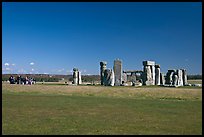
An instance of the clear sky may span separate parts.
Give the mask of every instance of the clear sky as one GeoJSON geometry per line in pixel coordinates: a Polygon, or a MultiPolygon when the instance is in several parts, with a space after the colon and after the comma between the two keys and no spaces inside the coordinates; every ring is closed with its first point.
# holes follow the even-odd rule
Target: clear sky
{"type": "Polygon", "coordinates": [[[123,66],[123,70],[143,70],[142,60],[150,60],[154,61],[161,66],[161,72],[166,73],[168,69],[175,69],[186,68],[188,74],[202,74],[202,2],[152,2],[126,2],[82,2],[37,2],[2,2],[2,73],[34,73],[65,74],[71,74],[73,68],[76,67],[84,74],[100,74],[99,69],[99,65],[100,61],[107,61],[107,68],[113,68],[113,61],[118,58],[122,60],[123,66]]]}

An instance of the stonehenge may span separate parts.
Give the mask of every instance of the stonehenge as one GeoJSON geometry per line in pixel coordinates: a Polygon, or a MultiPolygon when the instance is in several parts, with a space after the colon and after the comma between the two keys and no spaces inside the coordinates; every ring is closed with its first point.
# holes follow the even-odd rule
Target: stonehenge
{"type": "Polygon", "coordinates": [[[186,86],[188,85],[187,78],[187,74],[186,69],[171,69],[167,71],[166,75],[163,73],[161,73],[160,65],[155,63],[155,61],[144,61],[142,62],[143,66],[143,70],[130,70],[122,71],[122,61],[118,59],[116,59],[115,61],[114,59],[114,64],[113,69],[108,69],[106,68],[107,62],[104,61],[100,62],[100,69],[101,85],[108,86],[121,86],[128,85],[127,82],[131,82],[131,85],[134,86],[139,82],[140,83],[136,85],[143,85],[150,86],[148,85],[168,86],[172,86],[176,87],[181,86],[186,86]],[[139,79],[137,79],[137,75],[135,75],[139,73],[139,79]],[[128,79],[129,76],[129,81],[128,79]]]}
{"type": "MultiPolygon", "coordinates": [[[[118,59],[115,59],[113,63],[113,69],[107,68],[107,62],[105,61],[101,61],[100,64],[100,84],[104,86],[141,86],[143,85],[148,86],[152,85],[163,86],[171,86],[176,87],[183,86],[187,86],[189,85],[187,81],[187,74],[186,69],[169,69],[166,74],[162,73],[161,72],[160,65],[155,63],[155,61],[144,61],[142,62],[143,66],[143,70],[125,70],[127,71],[122,70],[122,61],[118,59]],[[129,82],[130,84],[127,83],[129,82]]],[[[78,85],[82,84],[81,72],[77,68],[73,68],[73,80],[72,84],[74,85],[78,85]]]]}

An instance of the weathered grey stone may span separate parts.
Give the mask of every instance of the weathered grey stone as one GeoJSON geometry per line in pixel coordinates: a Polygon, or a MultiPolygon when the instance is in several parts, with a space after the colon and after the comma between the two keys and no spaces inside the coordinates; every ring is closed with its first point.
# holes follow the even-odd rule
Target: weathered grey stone
{"type": "Polygon", "coordinates": [[[201,87],[202,87],[202,84],[192,84],[192,86],[201,87]]]}
{"type": "Polygon", "coordinates": [[[160,85],[160,65],[155,65],[155,85],[160,85]]]}
{"type": "Polygon", "coordinates": [[[111,69],[110,82],[110,86],[114,86],[115,82],[115,78],[114,71],[111,69]]]}
{"type": "Polygon", "coordinates": [[[142,83],[138,83],[138,86],[142,86],[142,83]]]}
{"type": "Polygon", "coordinates": [[[115,77],[115,86],[120,86],[122,83],[122,61],[118,59],[116,60],[114,60],[114,68],[113,66],[115,77]]]}
{"type": "Polygon", "coordinates": [[[131,81],[134,85],[136,82],[136,74],[135,73],[131,73],[131,81]]]}
{"type": "Polygon", "coordinates": [[[101,62],[100,63],[100,69],[101,81],[101,85],[104,85],[104,72],[106,68],[107,62],[103,61],[101,62]]]}
{"type": "Polygon", "coordinates": [[[153,65],[154,67],[155,63],[154,61],[143,61],[143,65],[145,66],[150,65],[152,66],[153,65]]]}
{"type": "Polygon", "coordinates": [[[144,65],[143,70],[142,76],[144,86],[145,85],[155,85],[155,62],[153,61],[143,61],[143,67],[144,65]]]}
{"type": "Polygon", "coordinates": [[[173,75],[176,71],[177,70],[172,69],[174,70],[168,70],[167,75],[166,73],[166,78],[165,83],[167,84],[172,85],[173,81],[172,77],[173,75]]]}
{"type": "Polygon", "coordinates": [[[127,82],[127,74],[126,73],[122,73],[122,84],[127,82]]]}
{"type": "Polygon", "coordinates": [[[114,86],[114,81],[115,83],[114,77],[115,79],[114,72],[112,69],[105,69],[104,74],[104,85],[107,86],[114,86]]]}
{"type": "Polygon", "coordinates": [[[173,85],[173,77],[175,73],[176,72],[171,72],[169,77],[170,81],[170,85],[173,85]]]}
{"type": "Polygon", "coordinates": [[[152,85],[155,85],[155,66],[153,64],[151,67],[152,81],[151,79],[152,85]]]}
{"type": "Polygon", "coordinates": [[[81,73],[82,72],[78,71],[78,84],[82,84],[81,73]]]}
{"type": "Polygon", "coordinates": [[[109,82],[110,75],[111,73],[110,69],[105,69],[104,74],[104,85],[107,86],[108,86],[109,82]]]}
{"type": "Polygon", "coordinates": [[[183,86],[183,77],[182,70],[180,69],[177,70],[178,80],[178,84],[176,85],[180,86],[183,86]]]}
{"type": "Polygon", "coordinates": [[[163,73],[160,73],[160,85],[165,85],[165,77],[163,73]]]}
{"type": "Polygon", "coordinates": [[[187,78],[187,74],[186,69],[182,69],[183,77],[183,83],[184,87],[186,85],[188,85],[187,78]]]}
{"type": "Polygon", "coordinates": [[[173,86],[177,86],[178,78],[178,76],[176,74],[175,72],[172,78],[173,80],[172,84],[173,86]]]}
{"type": "Polygon", "coordinates": [[[144,70],[146,69],[144,68],[143,72],[141,74],[142,84],[145,85],[147,84],[145,84],[146,78],[146,74],[144,70]]]}
{"type": "Polygon", "coordinates": [[[76,85],[78,84],[78,70],[79,69],[75,68],[73,70],[73,84],[76,85]]]}
{"type": "Polygon", "coordinates": [[[145,85],[153,85],[152,80],[152,75],[150,66],[145,66],[145,72],[146,78],[145,85]]]}

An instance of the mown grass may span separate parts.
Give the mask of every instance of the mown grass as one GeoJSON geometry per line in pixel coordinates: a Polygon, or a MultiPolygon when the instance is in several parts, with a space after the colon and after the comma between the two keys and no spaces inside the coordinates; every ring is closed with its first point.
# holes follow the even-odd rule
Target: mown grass
{"type": "Polygon", "coordinates": [[[45,85],[10,85],[2,84],[2,134],[44,134],[48,135],[55,134],[74,134],[87,134],[91,135],[96,134],[134,134],[155,135],[168,134],[179,135],[194,134],[198,135],[202,134],[202,89],[190,89],[168,88],[155,87],[147,88],[123,87],[110,87],[88,86],[61,86],[57,85],[53,86],[45,85]]]}

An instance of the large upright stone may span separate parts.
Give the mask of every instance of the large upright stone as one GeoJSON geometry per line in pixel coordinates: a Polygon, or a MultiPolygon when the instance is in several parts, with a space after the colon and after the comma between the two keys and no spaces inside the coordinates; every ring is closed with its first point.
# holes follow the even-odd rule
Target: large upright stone
{"type": "Polygon", "coordinates": [[[150,85],[155,85],[155,66],[153,64],[151,67],[151,72],[152,78],[151,82],[152,84],[150,85]]]}
{"type": "Polygon", "coordinates": [[[81,73],[82,72],[78,71],[78,85],[81,84],[82,84],[81,73]]]}
{"type": "Polygon", "coordinates": [[[184,87],[186,85],[188,85],[187,78],[187,74],[186,69],[182,69],[183,77],[183,83],[184,87]]]}
{"type": "Polygon", "coordinates": [[[160,73],[160,85],[165,85],[165,77],[163,73],[160,73]]]}
{"type": "Polygon", "coordinates": [[[111,69],[105,69],[104,74],[104,85],[107,86],[114,86],[115,80],[114,81],[115,76],[114,75],[114,71],[111,69]]]}
{"type": "Polygon", "coordinates": [[[115,78],[114,71],[111,69],[110,82],[110,86],[114,86],[115,82],[115,78]]]}
{"type": "Polygon", "coordinates": [[[109,81],[111,73],[110,69],[105,69],[104,74],[104,79],[103,83],[104,81],[103,85],[108,86],[109,85],[109,81]]]}
{"type": "Polygon", "coordinates": [[[147,81],[152,81],[152,75],[151,72],[152,74],[151,67],[150,66],[146,66],[147,79],[147,81]]]}
{"type": "Polygon", "coordinates": [[[73,70],[73,84],[76,85],[78,84],[78,70],[79,69],[75,68],[73,70]]]}
{"type": "Polygon", "coordinates": [[[142,76],[143,84],[146,85],[155,85],[155,62],[153,61],[143,61],[143,65],[144,67],[142,76]]]}
{"type": "Polygon", "coordinates": [[[104,72],[106,68],[107,62],[103,61],[101,62],[100,63],[100,69],[101,81],[101,85],[104,85],[104,72]]]}
{"type": "Polygon", "coordinates": [[[183,77],[182,70],[180,69],[177,70],[178,80],[178,84],[176,85],[180,86],[183,86],[183,77]]]}
{"type": "Polygon", "coordinates": [[[114,60],[114,66],[113,70],[114,68],[115,80],[115,86],[120,86],[122,83],[122,61],[118,59],[116,60],[114,60]]]}
{"type": "Polygon", "coordinates": [[[177,86],[178,80],[178,75],[177,77],[176,73],[174,73],[172,78],[173,80],[172,84],[173,86],[177,86]]]}
{"type": "Polygon", "coordinates": [[[165,79],[166,84],[171,85],[173,84],[173,76],[175,72],[176,74],[176,70],[172,69],[174,70],[168,70],[168,72],[166,74],[166,81],[165,79]]]}
{"type": "Polygon", "coordinates": [[[144,66],[143,80],[144,85],[152,85],[152,75],[150,66],[144,66]]]}
{"type": "Polygon", "coordinates": [[[160,65],[156,64],[158,65],[155,65],[155,85],[160,85],[160,65]]]}

